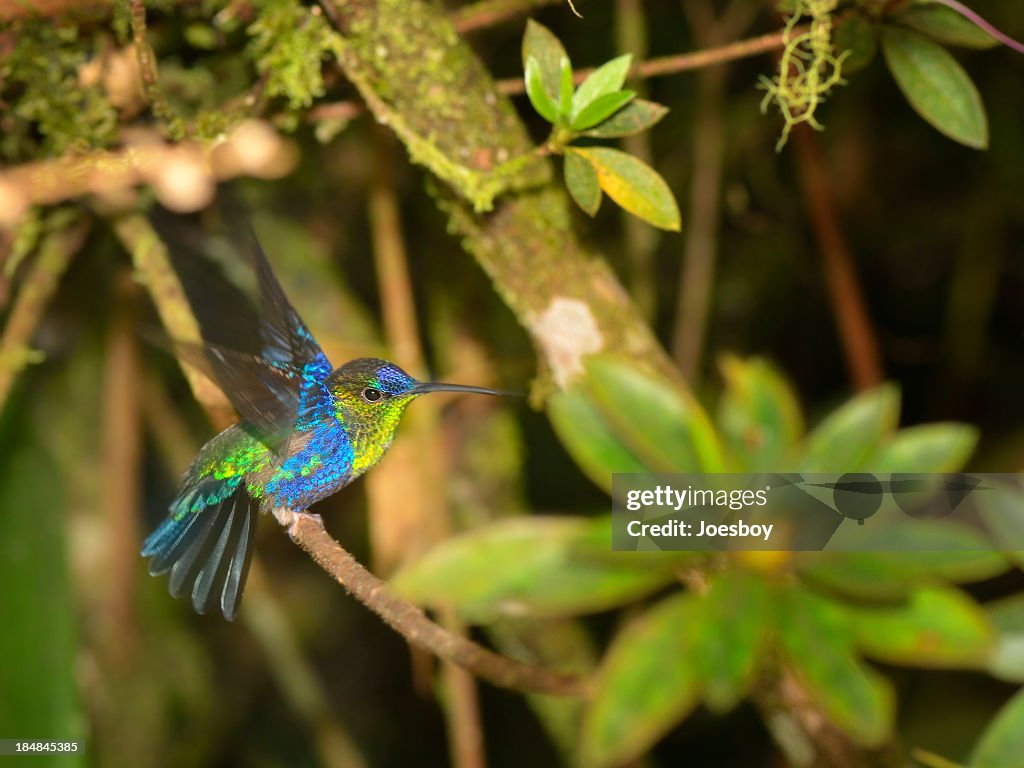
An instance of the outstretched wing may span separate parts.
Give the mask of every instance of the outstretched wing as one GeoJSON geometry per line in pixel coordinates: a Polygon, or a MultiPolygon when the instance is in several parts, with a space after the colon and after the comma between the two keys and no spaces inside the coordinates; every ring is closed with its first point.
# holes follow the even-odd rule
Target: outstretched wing
{"type": "Polygon", "coordinates": [[[323,392],[323,382],[332,371],[330,363],[281,288],[252,229],[233,206],[225,203],[216,209],[221,215],[220,238],[206,234],[195,222],[159,210],[150,216],[169,253],[201,329],[204,345],[175,341],[175,349],[183,360],[201,370],[218,384],[237,410],[268,446],[278,452],[301,414],[314,405],[323,392]]]}

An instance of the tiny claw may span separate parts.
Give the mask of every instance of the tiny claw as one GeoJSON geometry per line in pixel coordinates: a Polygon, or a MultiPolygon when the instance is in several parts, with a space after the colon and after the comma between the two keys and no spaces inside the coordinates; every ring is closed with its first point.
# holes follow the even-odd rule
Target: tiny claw
{"type": "Polygon", "coordinates": [[[276,508],[273,512],[274,516],[286,531],[290,538],[295,539],[297,531],[297,525],[304,519],[309,521],[322,528],[324,527],[322,517],[318,514],[292,510],[287,508],[276,508]]]}

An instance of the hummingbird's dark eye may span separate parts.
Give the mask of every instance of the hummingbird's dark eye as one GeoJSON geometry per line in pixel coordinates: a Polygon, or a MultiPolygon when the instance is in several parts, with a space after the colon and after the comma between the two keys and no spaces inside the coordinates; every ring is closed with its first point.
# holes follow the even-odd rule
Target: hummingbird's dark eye
{"type": "Polygon", "coordinates": [[[367,387],[361,393],[364,400],[368,402],[376,402],[380,400],[384,397],[384,393],[379,389],[371,387],[367,387]]]}

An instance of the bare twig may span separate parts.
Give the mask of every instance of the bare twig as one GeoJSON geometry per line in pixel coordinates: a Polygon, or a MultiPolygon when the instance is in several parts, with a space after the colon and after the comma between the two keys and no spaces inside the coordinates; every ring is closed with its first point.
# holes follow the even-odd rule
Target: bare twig
{"type": "Polygon", "coordinates": [[[586,694],[585,682],[576,677],[540,667],[529,665],[498,654],[447,630],[429,619],[421,609],[394,594],[387,583],[373,575],[326,532],[318,516],[278,509],[274,513],[287,530],[292,540],[308,553],[314,561],[357,599],[410,642],[427,649],[441,658],[449,660],[497,686],[517,690],[561,696],[582,696],[586,694]]]}
{"type": "Polygon", "coordinates": [[[51,233],[42,242],[39,253],[22,282],[0,340],[0,409],[5,402],[16,377],[32,359],[29,344],[43,314],[72,256],[81,245],[88,230],[87,222],[82,220],[65,229],[51,233]]]}
{"type": "Polygon", "coordinates": [[[527,13],[537,8],[556,3],[562,0],[481,0],[473,4],[462,7],[452,13],[451,18],[456,30],[463,33],[486,27],[493,26],[521,14],[527,13]]]}
{"type": "Polygon", "coordinates": [[[171,144],[156,142],[117,150],[29,163],[0,172],[0,224],[14,224],[32,204],[48,205],[88,194],[111,195],[144,183],[151,184],[163,204],[176,211],[198,210],[211,201],[216,181],[244,175],[265,178],[277,178],[291,171],[297,158],[294,146],[283,139],[266,123],[249,119],[240,124],[226,139],[209,145],[190,141],[171,144]]]}
{"type": "Polygon", "coordinates": [[[103,493],[102,504],[110,549],[110,559],[107,565],[103,624],[109,663],[123,670],[132,668],[137,644],[137,629],[134,613],[138,563],[138,529],[142,448],[140,394],[140,376],[135,325],[132,308],[136,287],[125,270],[115,282],[113,296],[115,305],[107,336],[103,391],[103,493]]]}
{"type": "MultiPolygon", "coordinates": [[[[720,66],[702,69],[697,74],[697,91],[692,143],[692,167],[683,266],[681,271],[672,348],[673,356],[687,380],[695,381],[699,373],[710,308],[717,250],[725,140],[723,106],[727,69],[720,66]]],[[[733,0],[717,18],[707,3],[685,0],[683,6],[696,42],[705,49],[714,49],[720,42],[742,34],[755,18],[757,7],[743,0],[733,0]]]]}
{"type": "Polygon", "coordinates": [[[845,240],[818,142],[809,126],[799,126],[793,133],[805,200],[825,263],[825,274],[849,372],[857,390],[864,390],[879,385],[883,379],[881,360],[877,342],[868,314],[862,290],[853,265],[853,259],[845,240]]]}

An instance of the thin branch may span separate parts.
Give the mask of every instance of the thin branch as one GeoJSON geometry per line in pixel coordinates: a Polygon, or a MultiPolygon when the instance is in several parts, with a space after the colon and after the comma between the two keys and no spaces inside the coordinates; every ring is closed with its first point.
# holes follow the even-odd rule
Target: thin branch
{"type": "Polygon", "coordinates": [[[142,184],[150,184],[163,204],[174,210],[187,211],[202,209],[212,198],[216,182],[242,175],[263,178],[278,178],[288,173],[294,166],[297,156],[294,146],[282,138],[267,123],[248,119],[236,127],[225,140],[209,144],[187,141],[173,144],[158,142],[127,147],[116,151],[105,151],[27,163],[0,172],[0,224],[13,224],[33,204],[48,205],[88,194],[111,195],[142,184]]]}
{"type": "Polygon", "coordinates": [[[585,682],[574,676],[523,663],[491,651],[466,638],[450,632],[428,618],[420,608],[394,594],[387,583],[372,574],[328,534],[318,516],[278,508],[274,513],[294,542],[309,554],[314,561],[357,599],[410,642],[460,666],[495,685],[509,689],[561,696],[585,696],[586,692],[585,682]]]}
{"type": "Polygon", "coordinates": [[[0,340],[0,409],[4,405],[17,374],[36,357],[28,346],[44,313],[72,256],[80,247],[88,230],[88,224],[84,219],[68,227],[52,233],[43,240],[38,254],[21,284],[0,340]]]}
{"type": "Polygon", "coordinates": [[[870,389],[883,381],[881,357],[851,253],[844,237],[827,173],[816,136],[808,126],[801,126],[793,132],[796,145],[796,153],[805,200],[825,264],[825,274],[849,372],[856,388],[860,390],[870,389]]]}
{"type": "MultiPolygon", "coordinates": [[[[692,143],[692,167],[685,242],[672,345],[673,356],[688,381],[695,381],[699,373],[709,316],[718,246],[721,192],[725,146],[724,96],[727,70],[723,67],[703,69],[697,73],[697,91],[692,143]]],[[[744,0],[733,0],[717,18],[707,3],[691,0],[682,4],[697,44],[709,49],[721,41],[743,33],[754,20],[757,8],[744,0]]]]}
{"type": "Polygon", "coordinates": [[[107,333],[103,380],[102,410],[103,416],[102,445],[103,464],[102,505],[109,549],[102,615],[104,646],[110,664],[123,671],[132,669],[138,642],[137,618],[135,614],[135,595],[137,587],[141,465],[142,456],[141,385],[133,302],[138,288],[125,269],[115,279],[113,289],[113,313],[107,333]]]}
{"type": "Polygon", "coordinates": [[[562,0],[482,0],[471,5],[463,6],[451,14],[451,18],[456,30],[461,33],[465,33],[479,29],[496,25],[502,22],[541,7],[559,2],[562,0]]]}

